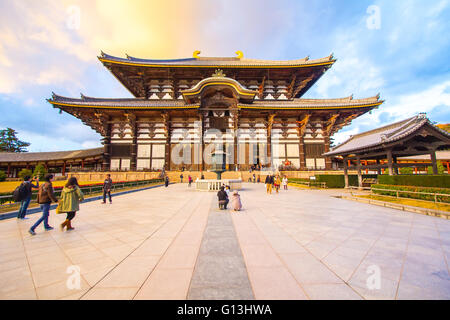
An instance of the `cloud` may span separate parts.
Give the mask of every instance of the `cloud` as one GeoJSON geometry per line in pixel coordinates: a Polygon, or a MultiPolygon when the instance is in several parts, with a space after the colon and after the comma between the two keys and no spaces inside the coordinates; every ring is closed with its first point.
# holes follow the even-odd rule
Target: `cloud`
{"type": "Polygon", "coordinates": [[[432,121],[439,122],[447,122],[450,118],[446,120],[432,117],[435,114],[442,115],[442,110],[447,111],[447,116],[450,116],[450,80],[445,82],[433,85],[423,90],[423,91],[400,95],[392,101],[387,101],[385,106],[381,108],[354,120],[352,125],[335,134],[334,137],[336,143],[341,143],[347,139],[352,135],[379,127],[391,123],[409,118],[416,115],[420,112],[427,113],[428,118],[432,121]]]}
{"type": "Polygon", "coordinates": [[[448,85],[441,79],[448,78],[448,55],[450,44],[449,0],[443,0],[433,3],[414,0],[408,2],[377,0],[371,1],[380,7],[382,22],[380,30],[367,30],[367,4],[356,2],[343,5],[328,0],[310,1],[255,1],[220,0],[176,1],[136,0],[132,2],[116,0],[44,0],[0,1],[0,11],[5,13],[0,21],[0,109],[8,115],[0,120],[2,125],[13,125],[22,131],[26,128],[33,146],[52,146],[66,149],[91,145],[100,138],[94,131],[68,115],[60,115],[44,101],[53,92],[76,97],[80,91],[90,96],[124,97],[130,95],[95,57],[102,51],[119,56],[129,55],[145,58],[175,58],[190,57],[194,50],[202,50],[201,56],[234,56],[235,50],[242,50],[246,57],[266,59],[295,59],[311,54],[312,59],[334,52],[339,61],[310,90],[305,97],[328,98],[347,96],[353,93],[355,98],[376,95],[379,91],[387,101],[381,108],[356,120],[340,134],[368,128],[372,125],[383,124],[406,113],[402,106],[408,105],[408,114],[425,110],[436,113],[439,104],[449,107],[442,99],[448,99],[448,85]]]}

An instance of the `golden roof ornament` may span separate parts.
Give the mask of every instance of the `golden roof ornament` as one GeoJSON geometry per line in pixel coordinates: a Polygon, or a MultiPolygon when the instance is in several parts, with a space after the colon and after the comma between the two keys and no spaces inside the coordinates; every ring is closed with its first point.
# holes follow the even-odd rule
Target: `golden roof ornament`
{"type": "Polygon", "coordinates": [[[242,51],[236,51],[235,53],[237,54],[237,58],[240,59],[244,58],[242,57],[244,56],[242,51]]]}
{"type": "Polygon", "coordinates": [[[220,69],[216,69],[214,73],[213,72],[212,77],[224,77],[227,75],[222,72],[224,71],[220,69]]]}
{"type": "Polygon", "coordinates": [[[197,50],[193,52],[193,58],[197,59],[200,57],[198,55],[202,52],[198,50],[197,50]]]}

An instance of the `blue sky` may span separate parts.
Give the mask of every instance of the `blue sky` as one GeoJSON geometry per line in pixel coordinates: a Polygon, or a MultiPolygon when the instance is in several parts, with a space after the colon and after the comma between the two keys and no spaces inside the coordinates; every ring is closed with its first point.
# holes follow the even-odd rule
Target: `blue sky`
{"type": "Polygon", "coordinates": [[[191,57],[193,50],[201,50],[203,56],[234,56],[235,50],[242,50],[247,58],[274,59],[321,58],[333,52],[338,61],[310,90],[304,97],[317,98],[338,98],[353,94],[356,99],[380,94],[386,101],[380,108],[355,120],[334,136],[337,142],[345,140],[349,135],[370,129],[423,112],[433,121],[440,123],[450,123],[450,0],[417,1],[336,1],[328,0],[306,1],[242,1],[228,0],[170,1],[68,0],[30,1],[0,0],[0,128],[11,127],[17,130],[21,139],[31,143],[30,151],[72,150],[100,146],[100,136],[77,119],[64,113],[60,113],[44,100],[51,96],[52,91],[64,95],[78,97],[81,92],[87,96],[108,97],[130,97],[129,93],[96,58],[101,51],[120,56],[129,55],[146,58],[176,58],[191,57]]]}

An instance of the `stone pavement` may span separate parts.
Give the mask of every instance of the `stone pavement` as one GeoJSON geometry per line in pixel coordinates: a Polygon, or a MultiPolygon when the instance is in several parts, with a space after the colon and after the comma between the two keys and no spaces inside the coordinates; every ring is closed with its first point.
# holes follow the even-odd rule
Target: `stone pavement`
{"type": "Polygon", "coordinates": [[[61,232],[57,227],[65,217],[51,212],[50,224],[56,229],[47,233],[41,226],[36,229],[37,235],[33,237],[26,232],[39,215],[34,214],[26,221],[7,220],[0,222],[0,299],[450,299],[450,221],[336,198],[328,191],[291,189],[267,196],[263,184],[245,184],[241,194],[244,212],[218,211],[215,193],[197,192],[183,183],[115,197],[112,205],[93,202],[83,204],[73,223],[75,231],[61,232]]]}

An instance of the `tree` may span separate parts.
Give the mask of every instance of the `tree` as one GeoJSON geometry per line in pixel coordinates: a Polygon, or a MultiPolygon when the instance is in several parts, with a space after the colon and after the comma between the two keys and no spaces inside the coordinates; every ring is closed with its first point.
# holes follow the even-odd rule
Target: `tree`
{"type": "Polygon", "coordinates": [[[31,145],[30,144],[30,143],[19,140],[16,136],[18,134],[15,130],[11,128],[6,128],[8,129],[0,130],[0,152],[16,152],[18,153],[23,152],[27,152],[26,148],[31,145]]]}
{"type": "Polygon", "coordinates": [[[23,179],[26,176],[30,176],[31,178],[32,174],[32,170],[28,169],[23,169],[18,173],[18,177],[23,179]]]}
{"type": "Polygon", "coordinates": [[[41,179],[42,181],[47,173],[47,172],[44,166],[40,164],[38,164],[35,168],[34,173],[33,171],[33,176],[39,177],[40,181],[41,179]]]}
{"type": "Polygon", "coordinates": [[[0,182],[5,181],[6,179],[6,174],[5,172],[0,170],[0,182]]]}

